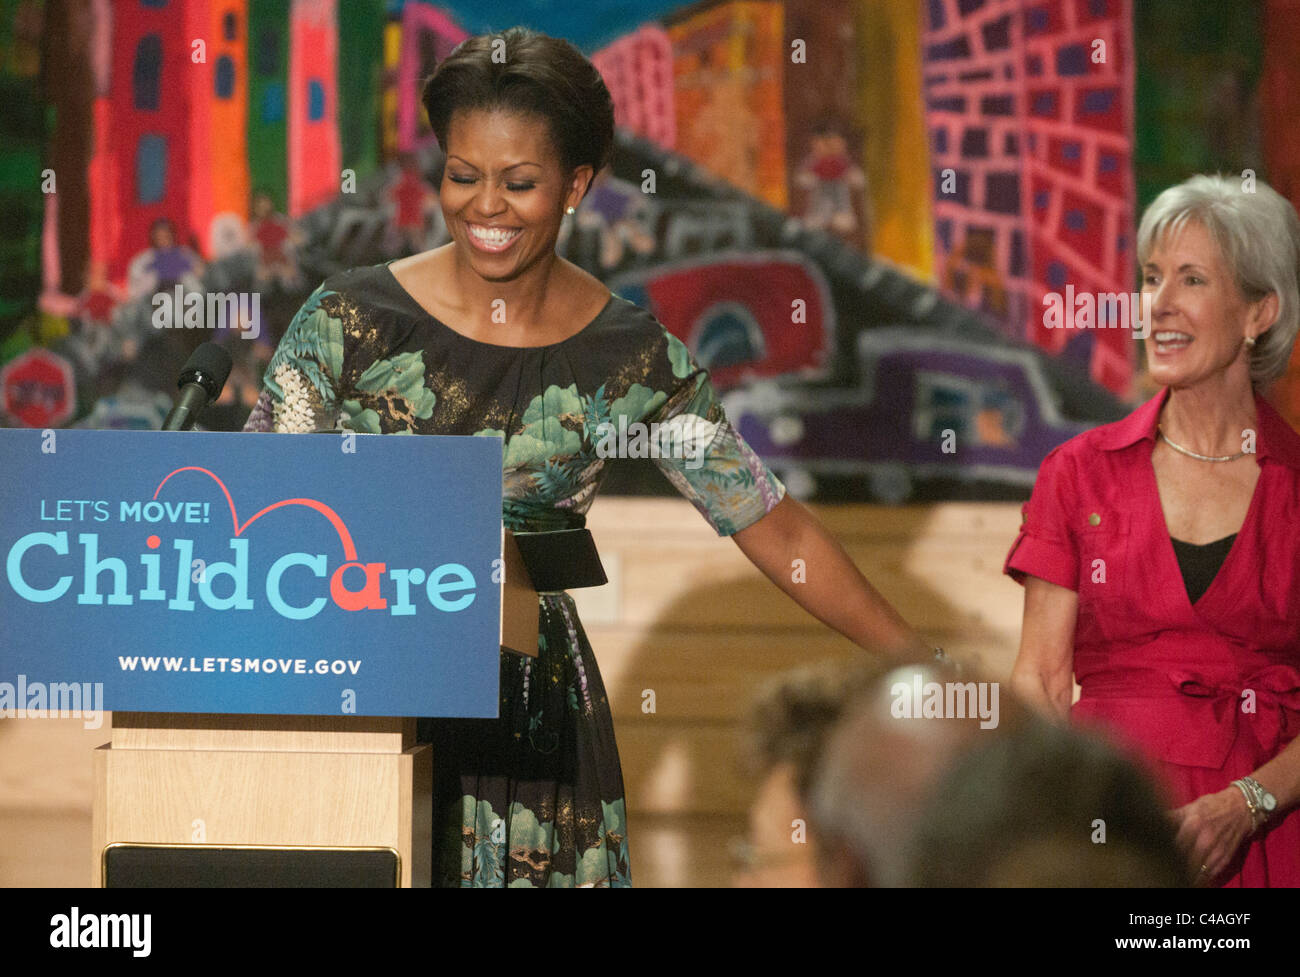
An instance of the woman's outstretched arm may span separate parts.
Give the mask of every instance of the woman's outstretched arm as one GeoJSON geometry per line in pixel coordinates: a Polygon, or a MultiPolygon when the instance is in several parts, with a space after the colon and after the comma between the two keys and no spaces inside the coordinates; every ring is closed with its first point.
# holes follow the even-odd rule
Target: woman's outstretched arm
{"type": "Polygon", "coordinates": [[[787,494],[768,514],[731,537],[753,564],[809,613],[869,651],[898,655],[931,653],[931,648],[871,585],[838,542],[803,505],[787,494]]]}

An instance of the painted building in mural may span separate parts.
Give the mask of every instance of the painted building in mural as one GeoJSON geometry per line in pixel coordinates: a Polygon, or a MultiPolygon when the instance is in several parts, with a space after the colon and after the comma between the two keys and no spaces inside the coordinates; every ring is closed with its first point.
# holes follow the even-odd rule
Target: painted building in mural
{"type": "Polygon", "coordinates": [[[787,62],[783,5],[742,0],[717,4],[708,3],[686,8],[668,19],[666,29],[673,49],[675,112],[678,121],[676,148],[687,156],[700,160],[730,183],[780,208],[788,201],[787,161],[785,156],[783,90],[787,62]]]}
{"type": "Polygon", "coordinates": [[[1000,324],[1007,333],[1060,353],[1070,341],[1083,346],[1093,380],[1121,395],[1129,389],[1137,359],[1129,333],[1111,327],[1078,334],[1048,330],[1042,324],[1043,296],[1072,284],[1080,292],[1127,292],[1133,287],[1132,80],[1131,10],[1128,0],[1091,0],[1085,3],[1023,3],[1019,0],[998,0],[977,4],[929,0],[924,44],[924,81],[931,138],[938,270],[945,291],[1000,324]]]}
{"type": "Polygon", "coordinates": [[[664,30],[656,25],[647,25],[590,55],[591,60],[601,73],[610,92],[619,126],[666,149],[676,148],[677,123],[674,99],[673,57],[670,39],[664,30]]]}
{"type": "Polygon", "coordinates": [[[380,115],[383,83],[383,41],[387,14],[382,3],[341,3],[337,9],[338,39],[337,66],[337,118],[342,164],[359,178],[368,177],[383,164],[381,148],[382,122],[380,115]]]}
{"type": "Polygon", "coordinates": [[[288,209],[288,128],[289,0],[249,0],[248,17],[249,59],[247,130],[248,165],[252,187],[268,194],[281,212],[288,209]]]}
{"type": "Polygon", "coordinates": [[[408,2],[403,7],[401,16],[399,53],[395,78],[395,104],[396,146],[399,152],[411,152],[433,146],[436,141],[430,130],[422,109],[420,99],[422,82],[454,47],[468,36],[447,14],[432,5],[408,2]]]}
{"type": "Polygon", "coordinates": [[[44,199],[35,189],[41,184],[42,150],[47,138],[47,122],[39,82],[40,60],[40,12],[37,4],[0,0],[0,104],[7,106],[0,114],[0,139],[5,165],[0,168],[0,225],[6,230],[0,241],[0,342],[6,338],[6,327],[33,313],[41,287],[40,239],[44,215],[44,199]]]}
{"type": "Polygon", "coordinates": [[[289,189],[288,214],[294,218],[340,193],[341,159],[337,120],[337,31],[336,8],[333,0],[293,0],[290,10],[290,51],[288,81],[288,141],[289,189]]]}
{"type": "Polygon", "coordinates": [[[237,222],[246,219],[250,191],[247,145],[248,83],[247,58],[247,0],[212,0],[204,36],[208,38],[206,55],[211,66],[211,97],[195,96],[196,132],[195,165],[203,165],[209,175],[201,185],[206,195],[191,194],[190,224],[201,230],[201,242],[209,255],[223,253],[238,242],[222,238],[222,220],[227,228],[231,227],[230,218],[237,222]]]}
{"type": "Polygon", "coordinates": [[[91,188],[92,194],[117,203],[117,216],[106,238],[107,253],[92,255],[92,260],[104,260],[113,279],[123,278],[131,255],[148,246],[150,226],[158,219],[171,219],[181,242],[197,241],[204,228],[193,222],[196,215],[191,200],[211,199],[211,171],[197,151],[208,143],[207,133],[196,132],[200,124],[191,87],[198,73],[191,70],[191,38],[196,37],[191,9],[179,10],[166,3],[140,3],[114,6],[111,26],[114,57],[103,133],[106,162],[103,182],[91,188]]]}
{"type": "MultiPolygon", "coordinates": [[[[92,260],[105,262],[111,278],[121,278],[132,255],[148,246],[150,226],[160,218],[172,221],[182,242],[191,242],[205,258],[224,253],[229,242],[222,237],[249,217],[252,191],[267,192],[277,207],[297,217],[340,191],[342,160],[337,108],[339,45],[335,3],[325,0],[158,0],[105,6],[105,20],[98,27],[110,37],[111,81],[95,112],[95,158],[88,162],[92,170],[93,219],[88,230],[92,260]]],[[[365,176],[378,166],[378,125],[353,127],[349,142],[354,172],[365,176]]],[[[377,38],[344,43],[351,79],[376,78],[381,53],[377,38]]],[[[356,14],[365,2],[350,6],[349,23],[374,24],[356,14]]],[[[383,8],[378,2],[367,5],[372,16],[383,8]]],[[[363,109],[370,103],[363,96],[352,103],[363,109]]]]}

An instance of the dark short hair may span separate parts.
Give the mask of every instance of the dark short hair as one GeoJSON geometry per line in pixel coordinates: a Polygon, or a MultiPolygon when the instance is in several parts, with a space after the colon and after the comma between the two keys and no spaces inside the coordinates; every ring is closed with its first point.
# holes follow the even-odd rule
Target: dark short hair
{"type": "Polygon", "coordinates": [[[836,659],[801,666],[766,681],[752,700],[749,717],[748,767],[761,778],[781,763],[793,766],[794,785],[801,802],[808,799],[814,774],[826,740],[853,700],[880,677],[886,669],[875,659],[856,658],[836,659]]]}
{"type": "Polygon", "coordinates": [[[1166,806],[1146,773],[1095,735],[1027,715],[958,758],[934,789],[933,799],[915,827],[914,884],[921,887],[1045,886],[1052,887],[1179,887],[1191,884],[1185,860],[1177,848],[1175,830],[1165,813],[1166,806]]]}
{"type": "Polygon", "coordinates": [[[434,133],[444,152],[448,151],[448,129],[453,115],[459,111],[492,110],[539,116],[545,120],[566,174],[583,165],[591,165],[594,177],[610,160],[614,135],[614,112],[612,98],[597,68],[571,43],[516,26],[499,33],[468,38],[456,47],[425,82],[421,98],[434,133]],[[494,47],[499,51],[504,41],[503,57],[493,60],[494,47]]]}

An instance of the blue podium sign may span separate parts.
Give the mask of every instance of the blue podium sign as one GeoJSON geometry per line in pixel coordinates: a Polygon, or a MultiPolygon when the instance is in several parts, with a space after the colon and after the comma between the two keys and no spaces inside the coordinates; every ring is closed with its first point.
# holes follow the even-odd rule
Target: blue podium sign
{"type": "Polygon", "coordinates": [[[104,709],[135,711],[339,715],[496,717],[498,705],[502,505],[502,441],[491,437],[393,437],[335,434],[311,436],[178,432],[0,430],[0,684],[102,683],[104,709]]]}

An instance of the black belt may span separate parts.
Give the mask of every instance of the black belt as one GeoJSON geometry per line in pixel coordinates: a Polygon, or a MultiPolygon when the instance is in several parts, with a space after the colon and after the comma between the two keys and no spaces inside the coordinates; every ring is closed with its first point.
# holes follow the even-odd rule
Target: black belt
{"type": "Polygon", "coordinates": [[[542,532],[515,532],[513,536],[534,589],[539,592],[550,592],[603,585],[608,582],[590,531],[584,528],[542,532]]]}

